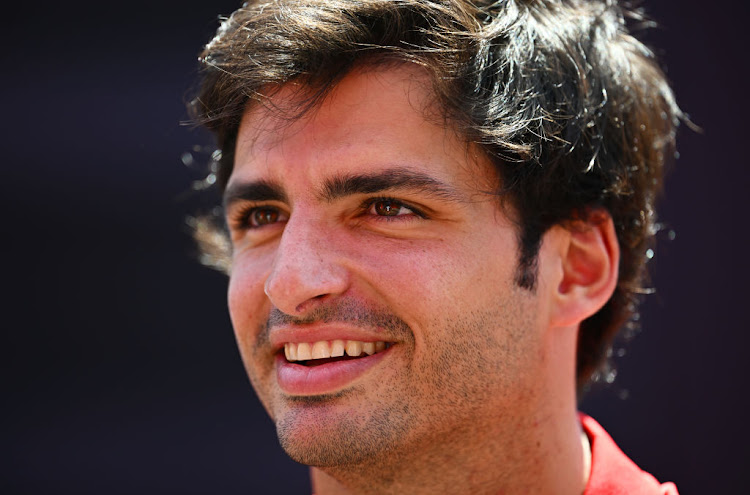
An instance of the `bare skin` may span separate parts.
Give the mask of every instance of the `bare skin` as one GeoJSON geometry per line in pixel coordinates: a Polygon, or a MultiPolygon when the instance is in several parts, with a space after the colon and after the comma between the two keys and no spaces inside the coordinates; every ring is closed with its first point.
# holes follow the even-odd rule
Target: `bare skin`
{"type": "MultiPolygon", "coordinates": [[[[588,474],[575,403],[575,350],[578,325],[607,301],[616,284],[619,250],[608,215],[573,229],[555,227],[545,234],[539,256],[539,280],[535,292],[520,288],[515,283],[518,253],[512,213],[487,192],[496,188],[499,180],[486,158],[437,121],[424,117],[431,104],[428,81],[418,68],[400,66],[374,70],[358,69],[343,79],[318,109],[290,124],[261,106],[252,106],[243,117],[236,150],[235,167],[227,187],[226,206],[234,252],[229,291],[229,307],[240,351],[253,386],[277,427],[281,444],[293,459],[311,465],[315,493],[582,494],[588,474]],[[332,342],[339,338],[386,344],[381,354],[313,367],[284,357],[285,344],[332,342]]],[[[282,106],[298,97],[297,87],[289,83],[273,96],[274,104],[282,106]]]]}

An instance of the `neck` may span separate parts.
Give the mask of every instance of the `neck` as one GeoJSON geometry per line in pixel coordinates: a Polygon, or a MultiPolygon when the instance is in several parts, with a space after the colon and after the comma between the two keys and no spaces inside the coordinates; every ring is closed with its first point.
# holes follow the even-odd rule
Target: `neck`
{"type": "Polygon", "coordinates": [[[579,495],[583,493],[588,474],[582,437],[576,419],[573,428],[548,435],[546,425],[538,422],[537,435],[503,441],[501,446],[491,443],[454,448],[441,452],[424,452],[406,459],[398,457],[390,466],[377,461],[367,466],[351,466],[346,469],[334,468],[311,468],[311,474],[315,495],[364,494],[429,494],[449,492],[456,495],[489,493],[518,494],[538,493],[543,494],[579,495]]]}

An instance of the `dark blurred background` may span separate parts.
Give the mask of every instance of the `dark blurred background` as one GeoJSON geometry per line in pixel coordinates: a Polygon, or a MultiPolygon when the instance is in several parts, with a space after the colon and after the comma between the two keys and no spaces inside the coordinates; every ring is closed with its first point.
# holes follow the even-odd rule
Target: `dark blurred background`
{"type": "MultiPolygon", "coordinates": [[[[208,135],[179,124],[187,118],[184,101],[197,76],[197,54],[218,26],[217,15],[230,13],[240,2],[212,1],[45,3],[4,9],[1,88],[3,97],[2,232],[4,335],[0,491],[5,494],[255,494],[310,493],[305,468],[287,459],[277,445],[274,429],[253,394],[236,351],[226,309],[224,276],[198,265],[184,218],[203,203],[190,192],[201,171],[184,165],[185,152],[204,164],[206,157],[192,147],[212,144],[208,135]]],[[[662,235],[651,266],[657,294],[649,297],[642,311],[642,331],[619,358],[616,382],[591,393],[581,405],[607,428],[626,453],[661,480],[675,480],[682,494],[739,493],[747,486],[747,419],[748,277],[748,161],[744,147],[747,141],[747,4],[737,1],[646,2],[647,11],[662,25],[645,36],[661,58],[682,107],[704,131],[680,130],[680,157],[668,179],[660,218],[677,236],[662,235]]]]}

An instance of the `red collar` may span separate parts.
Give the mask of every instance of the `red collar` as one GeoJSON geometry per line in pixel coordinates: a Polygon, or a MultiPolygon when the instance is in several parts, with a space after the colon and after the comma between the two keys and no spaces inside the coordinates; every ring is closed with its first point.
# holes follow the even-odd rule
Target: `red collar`
{"type": "Polygon", "coordinates": [[[591,445],[592,463],[590,478],[583,495],[678,495],[677,489],[673,483],[660,484],[652,475],[643,471],[624,454],[605,430],[592,418],[580,412],[579,417],[584,430],[588,437],[591,445]]]}

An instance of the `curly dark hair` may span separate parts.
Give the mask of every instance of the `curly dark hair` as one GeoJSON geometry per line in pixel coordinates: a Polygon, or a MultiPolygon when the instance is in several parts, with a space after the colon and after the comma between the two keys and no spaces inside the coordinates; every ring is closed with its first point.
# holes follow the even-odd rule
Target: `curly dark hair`
{"type": "MultiPolygon", "coordinates": [[[[296,109],[300,115],[312,107],[358,63],[406,62],[425,68],[444,117],[471,143],[479,143],[503,179],[499,196],[513,205],[519,216],[519,262],[517,284],[530,290],[535,289],[537,256],[543,234],[552,226],[584,218],[596,210],[606,209],[613,218],[621,251],[618,285],[612,297],[599,312],[582,322],[578,340],[577,379],[579,390],[606,364],[608,351],[619,329],[635,315],[644,284],[646,256],[655,232],[654,202],[661,188],[664,167],[674,155],[675,136],[682,114],[652,52],[630,34],[630,26],[646,24],[642,11],[625,9],[612,0],[275,0],[268,2],[248,2],[226,19],[201,55],[204,76],[196,97],[189,104],[194,120],[212,131],[222,152],[216,177],[222,191],[232,171],[234,149],[240,120],[248,104],[267,101],[270,89],[292,80],[302,81],[310,96],[296,109]]],[[[229,270],[228,244],[223,233],[199,221],[195,233],[216,266],[229,270]]]]}

